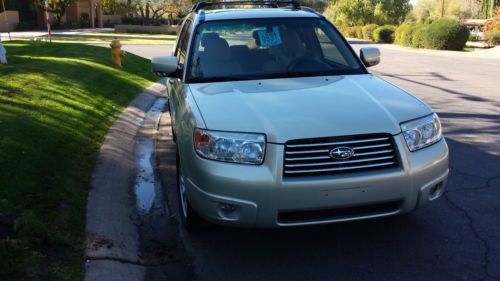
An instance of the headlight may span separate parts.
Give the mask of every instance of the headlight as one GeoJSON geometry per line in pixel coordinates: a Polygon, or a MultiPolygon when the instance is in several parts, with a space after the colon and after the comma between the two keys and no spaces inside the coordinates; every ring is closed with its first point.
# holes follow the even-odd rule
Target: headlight
{"type": "Polygon", "coordinates": [[[195,129],[194,134],[194,144],[196,152],[202,157],[209,159],[228,162],[251,164],[262,164],[264,159],[265,151],[265,135],[261,134],[223,132],[200,129],[195,129]]]}
{"type": "Polygon", "coordinates": [[[400,124],[406,141],[410,151],[412,152],[431,145],[439,141],[442,137],[441,125],[438,117],[435,113],[426,117],[400,124]]]}

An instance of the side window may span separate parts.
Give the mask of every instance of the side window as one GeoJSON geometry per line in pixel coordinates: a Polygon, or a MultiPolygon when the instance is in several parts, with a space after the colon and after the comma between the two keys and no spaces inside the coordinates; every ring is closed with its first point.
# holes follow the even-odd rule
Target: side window
{"type": "Polygon", "coordinates": [[[189,19],[184,25],[181,31],[178,44],[177,43],[177,48],[175,54],[178,60],[181,67],[184,65],[187,54],[187,50],[191,33],[191,29],[192,23],[189,19]]]}

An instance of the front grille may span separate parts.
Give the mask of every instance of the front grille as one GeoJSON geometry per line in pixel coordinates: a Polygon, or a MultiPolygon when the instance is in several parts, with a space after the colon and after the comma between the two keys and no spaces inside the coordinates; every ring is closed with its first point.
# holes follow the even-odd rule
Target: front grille
{"type": "Polygon", "coordinates": [[[367,216],[380,215],[393,213],[399,210],[404,200],[396,200],[394,201],[384,202],[372,204],[328,209],[294,211],[278,212],[278,222],[283,224],[290,223],[301,223],[319,221],[337,220],[367,216]]]}
{"type": "Polygon", "coordinates": [[[391,134],[372,134],[370,135],[361,135],[314,139],[295,140],[289,141],[285,144],[284,169],[284,177],[312,176],[321,175],[331,175],[379,169],[384,169],[397,166],[398,164],[396,149],[391,134]],[[353,156],[347,159],[335,159],[330,156],[330,151],[339,147],[345,147],[352,148],[354,152],[353,156]]]}

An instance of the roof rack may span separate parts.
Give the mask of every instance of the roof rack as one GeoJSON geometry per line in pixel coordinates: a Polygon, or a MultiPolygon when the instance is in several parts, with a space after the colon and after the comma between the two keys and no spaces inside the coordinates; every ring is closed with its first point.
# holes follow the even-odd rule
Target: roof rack
{"type": "Polygon", "coordinates": [[[240,1],[218,2],[200,2],[192,6],[191,12],[197,12],[207,7],[214,6],[218,6],[239,5],[243,5],[266,6],[276,8],[286,5],[291,5],[295,9],[300,10],[301,8],[300,4],[297,0],[293,0],[279,1],[276,0],[272,1],[240,1]]]}

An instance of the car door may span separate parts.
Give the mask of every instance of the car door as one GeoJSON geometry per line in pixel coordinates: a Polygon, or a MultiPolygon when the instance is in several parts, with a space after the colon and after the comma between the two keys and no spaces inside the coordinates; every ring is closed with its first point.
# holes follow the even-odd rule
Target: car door
{"type": "Polygon", "coordinates": [[[174,137],[177,132],[177,122],[178,108],[182,105],[185,98],[185,86],[183,82],[184,64],[186,63],[189,44],[191,35],[192,23],[191,19],[186,19],[184,23],[181,28],[180,35],[179,35],[174,54],[177,58],[179,63],[179,69],[178,74],[174,77],[167,77],[167,90],[169,98],[169,104],[174,133],[174,137]]]}

